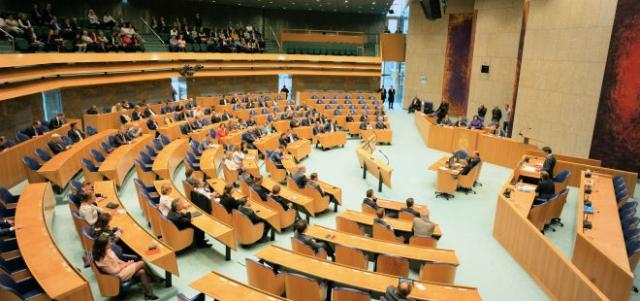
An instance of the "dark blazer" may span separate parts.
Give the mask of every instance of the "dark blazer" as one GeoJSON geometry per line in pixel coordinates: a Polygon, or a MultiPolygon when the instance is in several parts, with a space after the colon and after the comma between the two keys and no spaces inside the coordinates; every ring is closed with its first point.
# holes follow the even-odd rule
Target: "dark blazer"
{"type": "Polygon", "coordinates": [[[328,123],[325,127],[325,129],[324,127],[325,132],[334,132],[338,129],[336,129],[336,125],[332,123],[328,123]]]}
{"type": "Polygon", "coordinates": [[[261,200],[266,201],[268,197],[269,191],[265,188],[260,185],[253,183],[252,185],[251,183],[251,188],[260,196],[261,200]]]}
{"type": "Polygon", "coordinates": [[[154,113],[150,108],[146,108],[143,113],[143,116],[146,118],[151,117],[149,116],[155,115],[155,111],[154,113]]]}
{"type": "Polygon", "coordinates": [[[541,180],[536,188],[536,192],[538,196],[538,197],[543,198],[549,199],[555,195],[555,187],[554,182],[550,179],[548,180],[541,180]]]}
{"type": "Polygon", "coordinates": [[[386,124],[383,122],[376,122],[376,124],[375,128],[378,129],[386,129],[386,124]]]}
{"type": "Polygon", "coordinates": [[[142,119],[143,117],[141,113],[139,112],[133,112],[132,115],[132,119],[137,121],[138,120],[142,119]]]}
{"type": "Polygon", "coordinates": [[[227,212],[227,213],[231,214],[233,209],[237,209],[239,207],[239,203],[232,196],[227,194],[223,194],[220,199],[220,204],[224,207],[227,212]]]}
{"type": "Polygon", "coordinates": [[[274,151],[270,156],[270,158],[274,164],[278,169],[283,169],[284,167],[282,163],[282,154],[279,153],[274,151]]]}
{"type": "Polygon", "coordinates": [[[120,120],[122,124],[125,124],[130,121],[129,117],[125,114],[121,114],[123,115],[120,115],[120,120]]]}
{"type": "Polygon", "coordinates": [[[38,136],[44,134],[44,131],[40,128],[35,128],[32,126],[26,129],[25,129],[24,133],[30,137],[32,137],[36,136],[36,133],[38,136]]]}
{"type": "Polygon", "coordinates": [[[270,198],[274,200],[280,204],[283,208],[285,211],[289,209],[289,202],[283,197],[279,195],[271,195],[270,198]]]}
{"type": "Polygon", "coordinates": [[[554,156],[551,154],[545,158],[543,165],[542,170],[546,171],[550,176],[551,177],[553,177],[553,171],[556,164],[556,160],[554,156]]]}
{"type": "Polygon", "coordinates": [[[312,248],[314,252],[318,252],[318,249],[323,248],[324,244],[317,242],[312,238],[304,234],[300,234],[296,233],[295,232],[294,237],[298,239],[304,244],[312,248]]]}
{"type": "Polygon", "coordinates": [[[65,119],[59,120],[57,118],[53,118],[49,123],[49,128],[51,129],[55,129],[60,127],[65,123],[65,119]]]}
{"type": "Polygon", "coordinates": [[[179,230],[182,230],[191,227],[191,214],[187,212],[188,213],[182,213],[174,211],[169,211],[168,216],[167,214],[167,219],[174,223],[179,230]]]}
{"type": "Polygon", "coordinates": [[[146,124],[149,130],[156,130],[158,128],[158,124],[154,120],[150,119],[148,120],[147,120],[146,124]]]}
{"type": "Polygon", "coordinates": [[[252,224],[256,224],[264,221],[251,209],[247,207],[240,207],[238,210],[245,215],[251,220],[252,224]]]}
{"type": "Polygon", "coordinates": [[[372,207],[377,210],[378,209],[378,205],[377,205],[376,201],[370,198],[364,198],[363,200],[363,204],[366,204],[372,207]]]}
{"type": "Polygon", "coordinates": [[[91,115],[95,115],[99,113],[98,111],[91,108],[87,110],[86,113],[87,114],[91,115]]]}
{"type": "Polygon", "coordinates": [[[324,133],[324,128],[320,127],[313,127],[312,131],[314,136],[320,134],[324,133]]]}
{"type": "Polygon", "coordinates": [[[117,147],[124,145],[128,143],[128,139],[127,138],[124,134],[118,133],[114,135],[114,140],[116,148],[117,147]]]}
{"type": "Polygon", "coordinates": [[[296,172],[292,177],[292,178],[299,188],[304,188],[308,181],[308,179],[304,174],[300,172],[296,172]]]}
{"type": "Polygon", "coordinates": [[[191,201],[198,207],[210,215],[212,212],[211,200],[206,196],[195,190],[192,190],[191,193],[190,198],[191,196],[191,201]]]}
{"type": "Polygon", "coordinates": [[[67,134],[68,137],[75,143],[81,140],[80,139],[80,138],[84,139],[86,136],[84,133],[79,130],[69,130],[67,134]]]}
{"type": "Polygon", "coordinates": [[[64,145],[61,144],[54,141],[49,141],[47,144],[50,149],[53,153],[53,154],[57,154],[65,150],[65,149],[64,145]]]}

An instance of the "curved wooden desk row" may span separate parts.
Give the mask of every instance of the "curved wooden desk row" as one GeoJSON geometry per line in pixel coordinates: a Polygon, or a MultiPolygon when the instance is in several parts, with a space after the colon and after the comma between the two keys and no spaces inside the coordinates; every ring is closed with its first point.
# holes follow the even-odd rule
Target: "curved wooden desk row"
{"type": "Polygon", "coordinates": [[[133,140],[130,144],[124,145],[114,149],[111,153],[107,155],[104,162],[100,165],[99,170],[100,173],[107,178],[114,181],[117,186],[120,187],[128,173],[133,167],[136,159],[141,151],[145,150],[145,146],[151,145],[154,138],[153,134],[145,134],[133,140]]]}
{"type": "MultiPolygon", "coordinates": [[[[493,235],[498,241],[551,298],[555,300],[609,300],[605,294],[597,288],[581,270],[564,256],[562,252],[539,231],[527,218],[534,196],[532,192],[527,193],[519,191],[511,184],[511,180],[518,176],[514,173],[498,195],[493,231],[493,235]],[[514,189],[508,199],[503,193],[506,188],[514,189]]],[[[628,294],[628,289],[623,292],[628,294]]]]}
{"type": "Polygon", "coordinates": [[[70,127],[70,123],[79,123],[81,120],[71,119],[67,119],[67,123],[61,127],[53,130],[42,135],[28,140],[9,148],[4,151],[0,152],[0,168],[3,172],[0,176],[0,186],[8,188],[12,187],[27,179],[28,179],[29,173],[24,165],[22,161],[22,157],[27,156],[35,157],[35,149],[38,148],[48,150],[47,144],[51,139],[51,135],[54,134],[66,135],[70,127]]]}
{"type": "MultiPolygon", "coordinates": [[[[83,114],[83,119],[84,127],[91,126],[100,131],[107,129],[118,129],[122,125],[120,119],[121,112],[107,112],[109,113],[89,114],[83,114]]],[[[164,124],[164,115],[159,113],[164,105],[164,103],[149,103],[147,104],[158,117],[157,123],[164,124]]],[[[138,121],[132,121],[139,125],[143,129],[147,129],[146,124],[147,118],[144,118],[138,121]]],[[[172,106],[183,105],[190,100],[179,100],[171,103],[172,106]]],[[[133,108],[125,111],[130,115],[133,111],[133,108]]]]}
{"type": "Polygon", "coordinates": [[[359,92],[355,91],[351,92],[346,91],[303,91],[298,93],[298,99],[302,100],[313,99],[314,96],[321,99],[325,96],[329,99],[332,99],[335,95],[339,99],[343,99],[347,96],[350,96],[352,100],[357,100],[358,96],[363,96],[366,101],[370,97],[374,97],[378,100],[382,94],[375,92],[359,92]]]}
{"type": "Polygon", "coordinates": [[[251,286],[242,283],[216,272],[212,272],[205,275],[191,283],[190,287],[200,292],[204,293],[215,300],[226,301],[265,301],[288,300],[279,296],[274,295],[251,286]]]}
{"type": "Polygon", "coordinates": [[[101,150],[100,144],[108,140],[108,136],[115,134],[115,130],[111,129],[100,132],[74,144],[71,148],[56,155],[50,160],[43,164],[38,173],[46,178],[53,183],[63,188],[68,184],[75,174],[82,170],[81,158],[93,159],[90,152],[92,149],[101,150]]]}
{"type": "MultiPolygon", "coordinates": [[[[255,92],[253,93],[231,93],[223,95],[218,95],[200,96],[196,97],[196,100],[199,105],[207,107],[211,106],[217,109],[219,108],[223,108],[227,107],[220,104],[220,100],[224,97],[229,101],[232,98],[240,99],[246,97],[250,100],[254,100],[256,98],[263,98],[268,97],[270,102],[279,101],[277,102],[284,101],[285,93],[271,92],[255,92]]],[[[229,103],[227,106],[230,106],[229,103]]]]}
{"type": "Polygon", "coordinates": [[[195,65],[199,64],[209,68],[199,71],[195,76],[199,77],[216,76],[239,76],[287,74],[306,75],[358,76],[375,77],[380,76],[381,66],[381,57],[346,57],[311,55],[247,54],[165,53],[143,53],[122,55],[114,53],[96,54],[4,54],[0,67],[6,73],[11,75],[5,82],[20,83],[0,88],[0,99],[4,100],[48,90],[61,88],[168,78],[179,76],[179,68],[186,64],[195,65]],[[24,67],[20,70],[13,69],[14,67],[24,67]]]}
{"type": "Polygon", "coordinates": [[[34,183],[26,186],[22,192],[16,209],[15,222],[23,227],[15,230],[18,245],[22,256],[27,265],[29,271],[45,292],[51,299],[75,301],[94,300],[88,281],[64,255],[57,245],[52,235],[53,222],[56,199],[49,183],[34,183]]]}
{"type": "MultiPolygon", "coordinates": [[[[377,294],[383,294],[388,286],[396,286],[399,280],[398,277],[367,271],[335,263],[330,262],[306,255],[287,250],[274,245],[270,245],[256,253],[256,257],[272,264],[276,264],[287,270],[294,271],[310,275],[317,278],[352,287],[377,294]]],[[[436,283],[434,282],[414,281],[414,286],[410,296],[411,297],[418,300],[454,300],[458,301],[465,300],[481,300],[478,290],[474,288],[436,283]]]]}
{"type": "MultiPolygon", "coordinates": [[[[351,210],[345,210],[339,214],[336,218],[343,218],[355,222],[360,225],[371,227],[374,223],[375,215],[351,210]]],[[[396,230],[403,232],[409,233],[413,233],[413,225],[412,221],[394,218],[384,217],[383,219],[396,230]]],[[[440,226],[436,224],[432,236],[436,238],[440,238],[443,234],[440,226]]]]}
{"type": "Polygon", "coordinates": [[[154,173],[158,175],[160,179],[166,179],[171,180],[174,173],[177,168],[182,162],[184,160],[184,156],[188,148],[188,139],[183,138],[174,140],[169,144],[164,147],[158,154],[153,163],[152,169],[154,173]]]}

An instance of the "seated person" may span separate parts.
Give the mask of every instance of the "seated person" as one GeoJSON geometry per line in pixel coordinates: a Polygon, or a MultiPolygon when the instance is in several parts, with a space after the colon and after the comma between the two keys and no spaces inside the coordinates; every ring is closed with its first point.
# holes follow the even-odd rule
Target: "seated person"
{"type": "Polygon", "coordinates": [[[157,130],[159,126],[158,121],[157,123],[157,118],[154,114],[154,116],[149,117],[146,123],[148,129],[151,130],[157,130]]]}
{"type": "Polygon", "coordinates": [[[40,121],[38,120],[37,120],[33,122],[31,127],[28,128],[23,131],[26,135],[32,138],[35,137],[43,135],[45,132],[40,121]]]}
{"type": "Polygon", "coordinates": [[[140,106],[136,105],[134,106],[134,110],[131,114],[132,119],[135,121],[139,120],[143,118],[143,115],[140,106]]]}
{"type": "Polygon", "coordinates": [[[66,146],[63,142],[61,136],[58,134],[52,134],[51,136],[52,140],[47,143],[48,146],[54,155],[59,153],[70,148],[72,146],[66,146]]]}
{"type": "Polygon", "coordinates": [[[296,172],[292,177],[293,180],[301,190],[302,189],[304,188],[308,181],[308,180],[305,174],[306,172],[306,167],[302,165],[299,165],[296,172]]]}
{"type": "Polygon", "coordinates": [[[241,203],[232,196],[233,189],[233,185],[232,184],[228,184],[224,187],[222,196],[220,198],[220,204],[224,207],[228,214],[231,214],[234,209],[238,209],[241,203]]]}
{"type": "Polygon", "coordinates": [[[236,145],[233,150],[232,157],[233,160],[237,165],[241,166],[246,156],[247,152],[246,147],[246,143],[241,143],[240,145],[236,145]]]}
{"type": "Polygon", "coordinates": [[[375,127],[377,129],[386,129],[387,127],[385,123],[384,122],[382,117],[378,117],[376,122],[375,127]]]}
{"type": "Polygon", "coordinates": [[[316,122],[314,127],[312,128],[312,132],[314,136],[317,135],[324,133],[325,129],[321,124],[320,122],[316,122]]]}
{"type": "Polygon", "coordinates": [[[453,124],[447,113],[441,120],[439,120],[438,124],[447,126],[451,126],[453,124]]]}
{"type": "Polygon", "coordinates": [[[305,234],[308,226],[307,222],[303,220],[298,220],[294,225],[295,232],[294,237],[300,240],[304,244],[308,246],[313,249],[314,253],[319,253],[320,249],[324,249],[331,258],[334,258],[334,251],[332,247],[328,243],[321,241],[317,241],[311,237],[305,234]]]}
{"type": "Polygon", "coordinates": [[[416,95],[412,100],[408,110],[409,113],[412,113],[416,111],[420,111],[422,107],[422,103],[420,99],[419,99],[416,95]]]}
{"type": "Polygon", "coordinates": [[[86,135],[82,131],[77,128],[77,123],[72,123],[68,132],[67,135],[74,143],[76,143],[86,138],[86,135]]]}
{"type": "Polygon", "coordinates": [[[364,114],[360,116],[359,121],[362,122],[366,122],[368,121],[368,117],[367,114],[364,114]]]}
{"type": "Polygon", "coordinates": [[[314,189],[318,191],[322,197],[329,196],[329,199],[331,203],[333,203],[337,204],[338,202],[334,195],[331,194],[324,191],[318,182],[318,176],[315,172],[310,175],[309,179],[306,184],[307,185],[314,189]]]}
{"type": "Polygon", "coordinates": [[[131,141],[138,137],[142,135],[142,132],[140,128],[136,125],[132,126],[127,127],[126,132],[126,134],[125,134],[128,140],[131,141]]]}
{"type": "Polygon", "coordinates": [[[363,200],[363,204],[364,204],[371,206],[374,210],[378,210],[377,199],[374,195],[374,193],[373,189],[368,189],[366,192],[366,196],[363,200]]]}
{"type": "Polygon", "coordinates": [[[282,135],[279,139],[280,144],[286,146],[300,139],[299,138],[292,130],[289,130],[286,134],[282,135]]]}
{"type": "Polygon", "coordinates": [[[285,211],[290,209],[294,207],[292,203],[291,203],[286,199],[280,195],[281,187],[281,186],[277,184],[273,186],[271,191],[268,197],[274,200],[280,204],[282,206],[285,211]]]}
{"type": "Polygon", "coordinates": [[[161,277],[155,275],[149,266],[144,261],[124,261],[119,258],[112,249],[112,244],[108,235],[102,235],[95,240],[92,250],[92,258],[97,268],[104,273],[117,276],[122,281],[127,281],[134,277],[139,278],[144,290],[144,300],[156,300],[159,298],[154,295],[151,285],[152,282],[161,283],[164,281],[161,277]]]}
{"type": "Polygon", "coordinates": [[[555,185],[548,172],[544,171],[540,171],[541,178],[536,188],[536,199],[533,204],[543,203],[551,198],[555,195],[555,185]]]}
{"type": "Polygon", "coordinates": [[[246,123],[248,127],[249,126],[256,126],[257,124],[257,123],[253,117],[254,116],[250,116],[246,123]]]}
{"type": "Polygon", "coordinates": [[[386,222],[383,218],[384,218],[384,214],[385,212],[383,208],[378,208],[376,211],[376,216],[373,221],[374,224],[379,224],[392,231],[394,231],[393,227],[386,222]]]}
{"type": "Polygon", "coordinates": [[[250,185],[250,186],[259,196],[262,201],[266,201],[268,197],[270,192],[265,188],[262,185],[262,180],[263,180],[262,176],[259,175],[255,177],[250,185]]]}
{"type": "Polygon", "coordinates": [[[86,112],[86,114],[91,115],[95,115],[99,114],[99,113],[98,109],[96,105],[92,105],[86,112]]]}
{"type": "Polygon", "coordinates": [[[183,210],[179,200],[173,200],[171,203],[169,212],[166,216],[179,230],[183,230],[189,228],[193,229],[193,242],[197,248],[207,248],[212,246],[204,237],[204,232],[198,228],[193,226],[191,222],[191,212],[183,210]]]}
{"type": "Polygon", "coordinates": [[[410,282],[402,282],[398,284],[397,288],[393,286],[389,286],[386,290],[384,297],[387,301],[413,301],[414,299],[408,297],[412,289],[412,286],[410,282]]]}
{"type": "Polygon", "coordinates": [[[98,216],[102,213],[102,209],[96,205],[96,195],[92,192],[84,192],[79,195],[79,197],[81,204],[78,210],[79,216],[83,218],[90,226],[94,225],[98,219],[98,216]]]}
{"type": "Polygon", "coordinates": [[[270,233],[273,235],[275,229],[268,223],[257,215],[254,210],[250,208],[250,203],[248,203],[246,198],[238,199],[238,206],[237,210],[239,211],[250,219],[253,225],[259,224],[263,224],[264,228],[262,239],[259,241],[263,242],[267,240],[270,233]]]}
{"type": "Polygon", "coordinates": [[[414,218],[413,223],[413,236],[428,237],[432,236],[435,228],[435,224],[430,221],[428,211],[423,209],[419,213],[419,217],[414,218]]]}
{"type": "Polygon", "coordinates": [[[325,129],[324,127],[324,132],[327,133],[331,133],[337,131],[337,125],[335,121],[336,120],[333,120],[326,124],[325,129]]]}
{"type": "Polygon", "coordinates": [[[235,172],[239,170],[241,166],[240,164],[236,163],[235,159],[234,161],[233,153],[231,152],[227,152],[224,160],[223,163],[227,169],[231,170],[229,171],[235,172]]]}
{"type": "Polygon", "coordinates": [[[466,161],[466,165],[463,168],[460,173],[462,175],[467,175],[474,167],[480,163],[480,156],[478,151],[475,151],[473,156],[468,157],[465,161],[466,161]]]}
{"type": "Polygon", "coordinates": [[[352,122],[354,121],[352,112],[349,112],[345,118],[345,121],[348,122],[352,122]]]}
{"type": "Polygon", "coordinates": [[[362,122],[361,121],[359,128],[361,130],[369,130],[373,129],[371,125],[371,124],[366,121],[362,122]]]}
{"type": "Polygon", "coordinates": [[[143,113],[144,118],[148,118],[152,116],[155,116],[156,114],[151,107],[146,104],[144,104],[144,108],[143,113]]]}
{"type": "Polygon", "coordinates": [[[120,120],[121,124],[125,124],[131,121],[131,118],[127,113],[125,109],[121,109],[120,114],[121,112],[119,119],[120,117],[120,120]]]}
{"type": "Polygon", "coordinates": [[[66,121],[63,113],[58,113],[54,118],[50,120],[49,125],[49,129],[53,130],[58,128],[65,124],[66,121]]]}
{"type": "Polygon", "coordinates": [[[290,123],[288,124],[290,124],[290,128],[292,129],[300,126],[299,122],[295,119],[291,119],[290,123]]]}
{"type": "Polygon", "coordinates": [[[479,129],[479,130],[483,129],[483,122],[478,115],[474,115],[474,116],[472,120],[469,124],[469,128],[474,129],[479,129]]]}
{"type": "Polygon", "coordinates": [[[193,171],[191,169],[187,168],[186,170],[185,168],[185,182],[186,182],[193,187],[195,187],[197,180],[193,175],[193,171]]]}
{"type": "Polygon", "coordinates": [[[407,212],[415,216],[415,217],[419,217],[420,215],[420,213],[416,210],[413,208],[414,204],[414,199],[412,198],[407,198],[406,201],[406,207],[399,210],[402,211],[407,212]]]}
{"type": "Polygon", "coordinates": [[[114,139],[115,147],[117,147],[131,143],[130,142],[130,140],[126,134],[127,132],[127,128],[123,126],[122,126],[114,136],[114,139]]]}
{"type": "MultiPolygon", "coordinates": [[[[171,184],[164,184],[161,188],[160,193],[160,197],[158,206],[158,210],[160,211],[163,216],[167,216],[171,210],[172,202],[176,199],[169,195],[173,192],[173,188],[171,184]]],[[[177,209],[181,210],[190,207],[190,203],[185,202],[178,204],[181,206],[177,209]]]]}
{"type": "Polygon", "coordinates": [[[255,149],[256,149],[256,146],[254,144],[255,142],[259,137],[255,135],[255,132],[250,130],[248,130],[241,134],[241,140],[247,144],[250,148],[255,149]]]}
{"type": "Polygon", "coordinates": [[[270,155],[269,157],[271,161],[272,161],[276,168],[280,169],[284,169],[284,166],[282,162],[284,151],[284,147],[283,145],[279,145],[278,149],[274,150],[270,155]]]}

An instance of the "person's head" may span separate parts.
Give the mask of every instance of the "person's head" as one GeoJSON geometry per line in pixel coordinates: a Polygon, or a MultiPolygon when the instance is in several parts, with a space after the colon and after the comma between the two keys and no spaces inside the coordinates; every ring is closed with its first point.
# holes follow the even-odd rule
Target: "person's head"
{"type": "Polygon", "coordinates": [[[302,165],[299,165],[297,169],[298,171],[299,172],[303,174],[307,173],[306,172],[306,166],[302,165]]]}
{"type": "Polygon", "coordinates": [[[411,293],[412,287],[411,283],[406,281],[398,284],[397,291],[398,295],[402,298],[405,298],[411,293]]]}
{"type": "Polygon", "coordinates": [[[479,151],[475,150],[477,151],[474,151],[474,155],[476,158],[480,158],[480,154],[479,151]]]}
{"type": "Polygon", "coordinates": [[[71,122],[70,127],[72,130],[76,130],[77,128],[77,123],[72,123],[71,122]]]}
{"type": "Polygon", "coordinates": [[[167,195],[172,192],[173,189],[171,185],[169,184],[163,184],[161,187],[161,194],[163,195],[167,195]]]}
{"type": "Polygon", "coordinates": [[[259,185],[261,184],[263,179],[261,175],[259,175],[254,178],[254,182],[259,185]]]}
{"type": "Polygon", "coordinates": [[[88,181],[87,181],[83,183],[81,187],[82,191],[91,191],[93,190],[93,186],[92,182],[88,181]]]}
{"type": "Polygon", "coordinates": [[[37,121],[34,121],[32,125],[37,128],[41,127],[41,122],[39,120],[35,120],[37,121]]]}
{"type": "Polygon", "coordinates": [[[279,195],[279,194],[281,190],[281,189],[280,185],[277,184],[273,186],[271,192],[275,195],[279,195]]]}
{"type": "Polygon", "coordinates": [[[171,206],[170,210],[176,212],[177,212],[180,204],[179,200],[174,200],[171,202],[171,206]]]}
{"type": "Polygon", "coordinates": [[[406,204],[407,208],[412,208],[414,204],[414,199],[412,198],[407,198],[406,200],[406,204]]]}
{"type": "Polygon", "coordinates": [[[98,228],[103,229],[107,227],[112,218],[112,217],[109,213],[105,212],[101,213],[100,213],[94,225],[95,228],[98,228]]]}
{"type": "Polygon", "coordinates": [[[383,218],[384,216],[384,209],[382,208],[378,208],[376,211],[376,216],[379,218],[383,218]]]}
{"type": "Polygon", "coordinates": [[[374,193],[373,189],[368,189],[366,192],[366,196],[367,198],[371,198],[373,197],[374,193]]]}
{"type": "Polygon", "coordinates": [[[315,181],[317,181],[318,177],[317,173],[313,172],[315,173],[311,173],[310,178],[310,180],[315,181]]]}
{"type": "Polygon", "coordinates": [[[546,171],[541,171],[541,179],[544,180],[549,180],[550,178],[550,176],[548,172],[546,171]]]}
{"type": "Polygon", "coordinates": [[[299,221],[295,223],[294,228],[297,234],[302,234],[306,231],[307,227],[308,226],[306,221],[302,220],[299,220],[299,221]]]}
{"type": "Polygon", "coordinates": [[[6,141],[6,137],[4,136],[0,136],[0,143],[4,143],[6,141]]]}
{"type": "Polygon", "coordinates": [[[545,154],[550,155],[548,154],[552,154],[552,149],[548,146],[546,146],[542,148],[542,150],[545,154]]]}
{"type": "Polygon", "coordinates": [[[226,186],[225,184],[224,191],[223,189],[224,194],[231,194],[231,193],[233,189],[233,184],[227,184],[226,186]]]}
{"type": "Polygon", "coordinates": [[[56,141],[57,142],[62,142],[62,139],[60,135],[58,134],[52,134],[51,136],[52,140],[56,141]]]}
{"type": "Polygon", "coordinates": [[[92,251],[93,260],[100,260],[105,257],[106,253],[107,250],[110,244],[110,241],[109,234],[105,233],[102,233],[94,242],[93,246],[92,251]]]}

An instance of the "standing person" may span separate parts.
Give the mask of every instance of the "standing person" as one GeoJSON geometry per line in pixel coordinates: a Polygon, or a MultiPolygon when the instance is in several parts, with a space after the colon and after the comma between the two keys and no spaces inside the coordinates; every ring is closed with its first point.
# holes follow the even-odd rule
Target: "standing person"
{"type": "Polygon", "coordinates": [[[483,105],[485,104],[481,104],[477,111],[478,114],[477,115],[484,121],[485,116],[487,112],[487,108],[483,105]]]}
{"type": "Polygon", "coordinates": [[[387,92],[383,84],[381,88],[380,87],[381,99],[382,103],[384,104],[384,103],[386,99],[387,92]]]}
{"type": "Polygon", "coordinates": [[[392,85],[389,89],[388,92],[388,98],[389,106],[388,104],[389,109],[393,109],[394,105],[395,95],[396,91],[392,85]]]}
{"type": "Polygon", "coordinates": [[[493,106],[495,107],[492,110],[492,123],[498,124],[498,126],[500,125],[500,121],[502,117],[502,113],[501,109],[497,106],[493,106]]]}
{"type": "Polygon", "coordinates": [[[503,124],[503,128],[504,132],[508,132],[508,128],[510,125],[511,113],[511,109],[509,104],[505,104],[505,109],[504,107],[505,112],[505,116],[506,118],[503,124]]]}
{"type": "Polygon", "coordinates": [[[285,93],[285,100],[288,99],[289,92],[290,92],[286,85],[283,85],[282,89],[280,91],[281,93],[285,93]]]}

